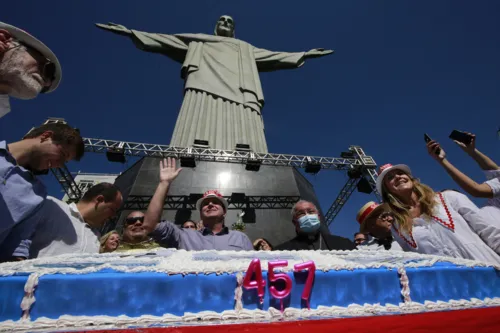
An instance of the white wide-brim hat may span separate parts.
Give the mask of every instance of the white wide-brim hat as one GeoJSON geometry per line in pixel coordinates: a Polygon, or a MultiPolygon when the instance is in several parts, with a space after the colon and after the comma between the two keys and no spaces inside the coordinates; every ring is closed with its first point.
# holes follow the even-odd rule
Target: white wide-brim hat
{"type": "Polygon", "coordinates": [[[56,89],[61,81],[62,73],[62,69],[59,61],[56,56],[46,45],[36,38],[30,34],[23,30],[16,27],[0,21],[0,29],[6,30],[11,34],[13,38],[30,47],[34,49],[40,53],[45,57],[55,64],[56,68],[55,75],[50,87],[46,87],[42,92],[47,93],[52,91],[56,89]]]}
{"type": "Polygon", "coordinates": [[[382,195],[382,186],[384,178],[387,174],[389,172],[392,170],[396,169],[400,170],[404,172],[410,176],[412,176],[410,168],[406,165],[402,164],[394,165],[388,164],[387,164],[380,166],[376,182],[376,187],[378,192],[382,195]]]}
{"type": "Polygon", "coordinates": [[[196,207],[198,211],[201,209],[201,206],[204,201],[210,198],[215,198],[219,201],[220,201],[223,206],[225,211],[227,212],[228,207],[228,203],[225,198],[221,195],[219,191],[215,190],[209,190],[204,193],[203,197],[198,200],[196,204],[196,207]]]}

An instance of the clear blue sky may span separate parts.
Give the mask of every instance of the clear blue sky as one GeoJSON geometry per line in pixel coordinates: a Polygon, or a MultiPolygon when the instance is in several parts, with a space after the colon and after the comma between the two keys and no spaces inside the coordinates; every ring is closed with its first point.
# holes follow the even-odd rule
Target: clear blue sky
{"type": "MultiPolygon", "coordinates": [[[[236,36],[262,48],[287,51],[304,51],[314,48],[330,48],[336,51],[334,55],[309,61],[300,69],[261,74],[266,103],[263,113],[270,152],[326,156],[337,156],[350,145],[359,145],[381,165],[387,163],[407,163],[421,180],[437,190],[456,186],[439,166],[427,155],[423,139],[424,131],[442,143],[451,161],[478,181],[484,180],[480,170],[446,137],[454,129],[468,130],[477,134],[478,147],[500,163],[500,142],[496,135],[500,120],[500,1],[444,1],[396,1],[353,0],[347,1],[167,1],[97,0],[77,1],[28,1],[16,0],[3,3],[0,20],[20,27],[34,34],[53,49],[63,65],[63,83],[55,92],[32,101],[12,101],[13,112],[0,120],[0,138],[13,142],[50,116],[64,118],[82,131],[83,136],[168,145],[182,99],[182,83],[178,64],[162,56],[138,51],[129,39],[96,29],[94,22],[113,22],[144,31],[170,33],[212,33],[216,21],[221,14],[231,14],[236,22],[236,36]]],[[[315,187],[325,213],[347,179],[343,172],[323,171],[317,175],[308,177],[315,187]]],[[[350,238],[358,227],[355,217],[357,210],[374,196],[355,192],[332,226],[333,232],[350,238]]],[[[87,154],[80,163],[70,162],[69,170],[89,172],[122,172],[126,166],[108,163],[104,155],[87,154]]],[[[62,197],[61,189],[51,175],[44,178],[53,196],[62,197]]]]}

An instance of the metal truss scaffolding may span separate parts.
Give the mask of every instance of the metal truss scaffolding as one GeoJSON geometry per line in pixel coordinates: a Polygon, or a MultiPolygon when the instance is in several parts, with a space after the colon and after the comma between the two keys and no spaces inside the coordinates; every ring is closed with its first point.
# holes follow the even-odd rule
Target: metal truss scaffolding
{"type": "Polygon", "coordinates": [[[77,202],[81,198],[82,194],[81,190],[75,182],[74,178],[71,174],[66,165],[62,166],[64,167],[58,168],[52,168],[51,170],[53,174],[60,184],[65,192],[68,196],[68,202],[77,202]]]}
{"type": "MultiPolygon", "coordinates": [[[[245,208],[264,209],[291,209],[296,202],[300,200],[300,196],[246,196],[242,201],[233,201],[230,196],[224,196],[228,203],[228,209],[233,210],[240,210],[245,208]]],[[[183,209],[196,210],[196,201],[191,199],[189,195],[181,196],[167,196],[163,209],[166,210],[174,210],[183,209]]],[[[146,210],[153,196],[144,196],[130,195],[122,208],[125,210],[146,210]]]]}
{"type": "Polygon", "coordinates": [[[376,164],[370,156],[366,156],[364,161],[354,158],[323,157],[299,155],[283,154],[260,153],[245,151],[220,150],[216,149],[191,147],[187,148],[177,147],[173,147],[166,145],[162,145],[128,142],[111,140],[88,138],[84,138],[86,152],[105,153],[112,149],[123,149],[123,154],[129,156],[173,157],[177,158],[186,157],[194,157],[196,160],[244,164],[251,160],[260,160],[262,165],[282,166],[304,168],[309,164],[314,163],[319,163],[322,169],[349,170],[351,166],[355,166],[370,165],[376,167],[376,164]]]}
{"type": "MultiPolygon", "coordinates": [[[[330,225],[356,188],[363,182],[380,200],[380,196],[376,189],[376,182],[377,174],[375,170],[377,166],[373,158],[366,155],[362,148],[358,146],[350,146],[348,153],[341,154],[346,157],[324,157],[300,155],[264,153],[257,153],[250,151],[226,150],[192,147],[186,148],[155,144],[140,143],[92,138],[84,138],[85,152],[122,154],[123,156],[154,157],[194,158],[194,160],[245,164],[257,161],[262,165],[304,168],[313,165],[321,169],[347,171],[349,179],[333,202],[325,215],[326,223],[330,225]]],[[[229,197],[230,209],[254,208],[265,209],[280,209],[291,208],[299,198],[295,197],[271,196],[247,196],[244,202],[231,202],[229,197]]],[[[72,202],[78,201],[82,194],[68,169],[64,167],[51,170],[72,202]]],[[[194,209],[195,202],[190,202],[188,196],[168,196],[163,209],[170,210],[186,208],[194,209]]],[[[124,209],[146,209],[152,196],[130,196],[125,204],[124,209]]],[[[50,118],[44,123],[66,123],[64,119],[58,118],[50,118]]]]}
{"type": "Polygon", "coordinates": [[[376,188],[376,182],[377,174],[375,170],[376,166],[372,157],[366,155],[361,147],[357,146],[351,146],[349,150],[361,164],[361,166],[355,165],[348,172],[349,179],[341,190],[336,199],[335,199],[325,215],[325,221],[329,226],[338,214],[343,206],[357,187],[360,182],[364,179],[378,199],[381,202],[381,197],[376,188]]]}
{"type": "Polygon", "coordinates": [[[343,206],[347,201],[356,188],[356,184],[357,185],[360,179],[350,178],[341,190],[337,197],[334,201],[325,215],[325,222],[328,226],[331,224],[343,206]]]}

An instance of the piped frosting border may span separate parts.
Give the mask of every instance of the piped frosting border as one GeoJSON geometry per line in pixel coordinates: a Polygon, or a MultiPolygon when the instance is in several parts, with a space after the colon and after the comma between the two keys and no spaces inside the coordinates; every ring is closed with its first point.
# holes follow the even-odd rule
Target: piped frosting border
{"type": "Polygon", "coordinates": [[[397,305],[387,304],[383,306],[379,304],[352,304],[346,307],[328,307],[320,306],[315,309],[306,309],[286,308],[283,313],[279,309],[271,308],[267,311],[259,310],[231,310],[220,313],[208,311],[197,313],[187,313],[183,316],[166,315],[162,316],[154,316],[146,315],[134,318],[123,316],[114,317],[106,316],[62,316],[58,319],[40,318],[34,321],[23,320],[15,321],[10,320],[0,323],[0,331],[7,331],[13,330],[22,331],[67,329],[76,328],[80,329],[91,328],[116,328],[162,326],[170,326],[210,324],[220,324],[281,321],[283,320],[318,319],[403,314],[454,310],[495,306],[500,306],[500,298],[486,298],[482,300],[474,298],[470,300],[451,300],[447,302],[435,302],[427,301],[423,304],[415,302],[403,303],[397,305]]]}
{"type": "Polygon", "coordinates": [[[348,251],[288,251],[264,252],[250,251],[246,252],[224,251],[205,251],[193,252],[182,250],[161,249],[154,251],[142,251],[89,255],[66,255],[0,264],[0,276],[10,276],[16,274],[31,274],[36,273],[40,276],[48,274],[85,274],[97,272],[106,269],[129,273],[146,272],[158,272],[170,274],[215,274],[245,272],[250,261],[255,258],[260,258],[262,270],[267,272],[267,262],[273,260],[288,260],[289,266],[278,269],[276,271],[292,271],[294,264],[311,260],[315,262],[316,269],[320,271],[365,269],[370,268],[387,268],[396,269],[400,267],[411,268],[432,266],[438,262],[448,262],[459,266],[470,267],[493,267],[500,271],[500,267],[487,263],[471,260],[404,252],[388,252],[366,250],[348,251]]]}

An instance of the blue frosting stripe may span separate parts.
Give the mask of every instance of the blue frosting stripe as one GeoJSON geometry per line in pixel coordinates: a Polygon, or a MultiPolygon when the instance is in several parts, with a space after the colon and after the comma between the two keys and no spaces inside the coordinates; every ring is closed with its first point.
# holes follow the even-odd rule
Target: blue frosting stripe
{"type": "MultiPolygon", "coordinates": [[[[40,278],[35,293],[36,300],[30,314],[32,320],[42,317],[57,319],[62,315],[87,316],[101,315],[138,317],[144,315],[160,316],[170,314],[181,316],[188,312],[214,311],[221,312],[234,309],[234,292],[237,284],[235,274],[181,275],[170,275],[155,272],[123,273],[108,269],[97,273],[87,274],[63,274],[45,275],[40,278]]],[[[378,268],[369,269],[330,271],[316,271],[310,302],[311,309],[320,306],[338,306],[345,307],[351,304],[398,304],[402,301],[399,277],[396,269],[378,268]]],[[[412,300],[421,303],[425,301],[444,301],[475,298],[500,297],[500,272],[490,267],[463,267],[448,263],[439,263],[431,267],[407,268],[412,300]]],[[[0,320],[18,320],[21,315],[20,305],[23,295],[27,276],[10,276],[1,278],[0,289],[0,320]]],[[[270,296],[267,272],[263,272],[263,277],[266,281],[264,304],[259,304],[256,289],[247,290],[243,288],[242,300],[244,308],[266,310],[270,307],[280,308],[280,302],[270,296]]],[[[288,272],[293,282],[291,294],[284,300],[284,307],[304,308],[306,304],[301,298],[308,272],[288,272]]]]}
{"type": "Polygon", "coordinates": [[[220,312],[234,308],[234,291],[237,284],[235,275],[223,274],[218,276],[214,274],[204,275],[167,275],[163,273],[97,273],[81,275],[50,275],[41,277],[36,291],[36,302],[31,309],[31,319],[36,319],[40,317],[57,318],[63,314],[72,315],[104,315],[113,316],[126,315],[132,317],[136,317],[147,314],[158,316],[165,314],[182,315],[186,312],[197,312],[209,310],[220,312]]]}
{"type": "Polygon", "coordinates": [[[25,276],[10,276],[1,278],[0,289],[0,321],[11,320],[18,320],[21,318],[22,312],[20,305],[22,300],[24,296],[24,287],[26,283],[28,276],[24,275],[25,276]]]}
{"type": "MultiPolygon", "coordinates": [[[[219,312],[234,309],[234,292],[236,285],[235,274],[211,275],[167,275],[163,273],[136,273],[132,274],[106,271],[97,273],[81,275],[49,275],[40,277],[35,296],[37,300],[31,311],[31,318],[35,319],[40,317],[57,318],[62,315],[102,315],[115,316],[124,315],[136,317],[146,314],[160,316],[168,313],[181,316],[186,312],[214,311],[219,312]]],[[[396,270],[382,268],[352,271],[331,271],[327,272],[317,271],[310,300],[311,307],[324,306],[347,306],[353,303],[362,304],[366,303],[397,304],[401,301],[399,278],[396,270]]],[[[292,292],[284,301],[285,307],[306,307],[301,298],[308,272],[289,273],[293,283],[292,292]]],[[[264,305],[258,304],[258,298],[255,290],[244,290],[242,301],[246,309],[262,308],[266,310],[270,307],[280,308],[280,302],[269,295],[267,281],[264,305]]],[[[267,280],[267,272],[262,277],[267,280]]]]}
{"type": "Polygon", "coordinates": [[[410,293],[411,300],[421,303],[425,301],[444,301],[477,298],[482,300],[487,297],[491,298],[496,297],[500,297],[500,272],[491,267],[476,267],[472,268],[459,266],[449,263],[439,263],[432,267],[407,268],[406,271],[409,279],[410,293]]]}
{"type": "MultiPolygon", "coordinates": [[[[315,278],[310,298],[310,307],[315,308],[319,306],[338,306],[345,307],[351,304],[374,304],[379,303],[384,306],[386,303],[397,304],[402,302],[400,282],[397,270],[392,270],[385,268],[378,269],[327,271],[329,272],[316,271],[315,278]]],[[[263,272],[263,277],[266,281],[265,295],[263,305],[258,305],[257,289],[243,290],[243,304],[245,309],[262,309],[267,310],[269,307],[280,308],[280,301],[271,297],[269,293],[269,282],[267,279],[267,272],[263,272]]],[[[304,272],[295,273],[289,272],[288,274],[291,278],[293,282],[292,290],[289,296],[283,300],[285,307],[303,308],[307,306],[301,299],[308,273],[304,272]]],[[[280,289],[279,285],[275,286],[280,289]]]]}

